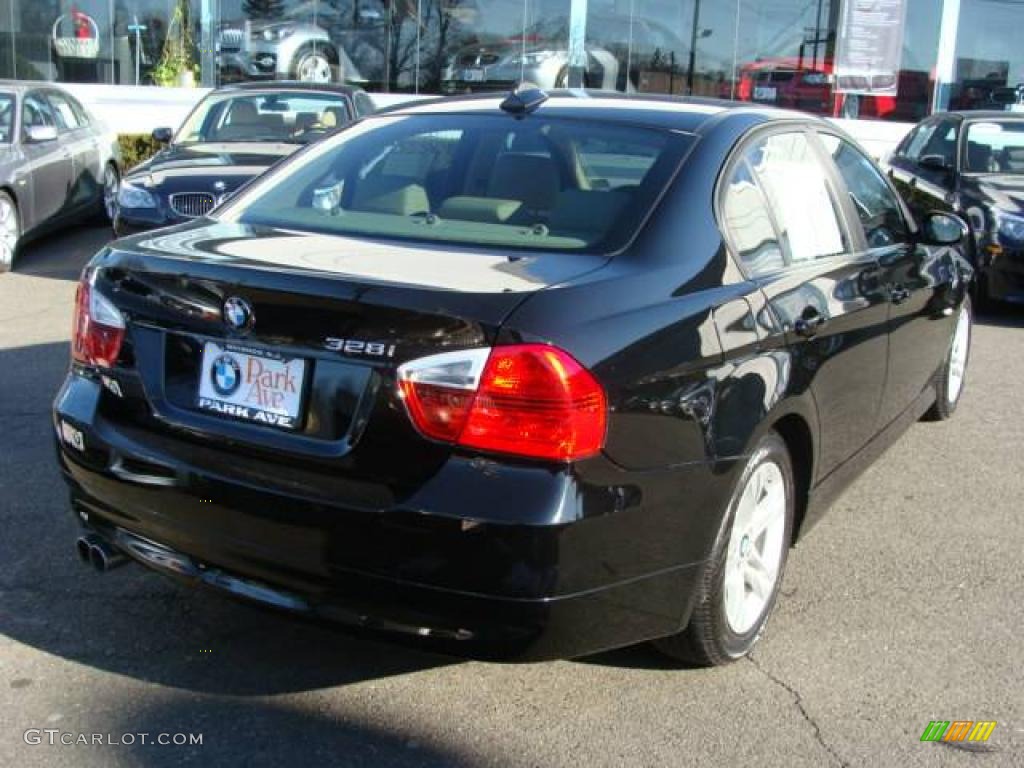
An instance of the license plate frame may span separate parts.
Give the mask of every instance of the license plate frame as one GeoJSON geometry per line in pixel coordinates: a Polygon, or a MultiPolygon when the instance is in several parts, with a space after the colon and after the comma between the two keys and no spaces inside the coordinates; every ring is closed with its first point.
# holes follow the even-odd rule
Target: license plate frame
{"type": "Polygon", "coordinates": [[[246,423],[292,432],[301,430],[306,418],[307,395],[312,369],[311,360],[302,357],[286,355],[271,350],[219,340],[204,340],[201,347],[199,371],[195,402],[196,408],[205,413],[246,423]]]}

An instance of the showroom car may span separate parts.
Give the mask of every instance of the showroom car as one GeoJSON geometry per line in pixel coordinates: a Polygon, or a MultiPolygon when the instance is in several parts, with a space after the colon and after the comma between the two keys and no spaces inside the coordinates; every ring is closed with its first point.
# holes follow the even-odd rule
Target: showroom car
{"type": "Polygon", "coordinates": [[[918,211],[947,210],[964,217],[969,225],[968,254],[978,273],[977,296],[983,302],[990,300],[1024,303],[1024,116],[1003,111],[940,113],[922,122],[904,138],[888,162],[890,175],[910,205],[918,211]]]}
{"type": "Polygon", "coordinates": [[[374,110],[372,99],[361,89],[349,86],[286,82],[270,84],[242,84],[223,87],[209,94],[195,107],[176,134],[169,128],[157,128],[152,136],[166,146],[151,158],[127,172],[120,185],[114,208],[114,230],[119,236],[178,223],[203,216],[242,185],[306,145],[374,110]]]}
{"type": "Polygon", "coordinates": [[[836,127],[812,116],[747,105],[521,88],[511,94],[413,103],[361,120],[271,170],[211,214],[186,224],[113,242],[89,262],[77,291],[71,369],[55,400],[53,415],[59,461],[82,532],[77,554],[101,571],[132,560],[191,585],[459,655],[511,659],[571,657],[649,640],[673,657],[703,665],[743,658],[757,642],[776,602],[789,550],[854,478],[919,418],[946,419],[955,412],[963,390],[971,340],[970,266],[961,251],[965,224],[945,211],[913,217],[873,161],[836,127]]]}
{"type": "Polygon", "coordinates": [[[217,65],[221,79],[288,80],[322,83],[362,81],[362,75],[345,50],[334,42],[326,29],[296,8],[286,19],[253,21],[223,25],[218,32],[217,65]]]}
{"type": "MultiPolygon", "coordinates": [[[[549,89],[565,88],[569,83],[568,16],[548,18],[534,25],[520,36],[497,40],[479,41],[456,52],[442,74],[442,90],[447,93],[506,90],[524,81],[549,89]]],[[[680,93],[685,85],[685,46],[677,36],[662,25],[647,19],[638,19],[632,26],[628,45],[621,41],[621,18],[594,16],[588,22],[584,86],[593,89],[628,92],[652,90],[680,93]]]]}
{"type": "Polygon", "coordinates": [[[13,269],[21,245],[30,238],[90,215],[111,216],[121,170],[121,156],[116,135],[95,119],[77,99],[57,86],[0,81],[0,273],[13,269]]]}

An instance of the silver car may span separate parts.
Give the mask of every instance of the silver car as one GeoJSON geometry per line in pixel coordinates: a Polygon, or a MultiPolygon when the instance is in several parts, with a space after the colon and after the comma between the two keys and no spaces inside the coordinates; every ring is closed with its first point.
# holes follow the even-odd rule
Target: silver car
{"type": "Polygon", "coordinates": [[[292,80],[319,83],[344,82],[358,82],[364,79],[343,48],[333,42],[326,30],[316,24],[300,21],[278,22],[247,22],[223,27],[218,34],[218,65],[222,78],[234,77],[243,79],[292,80]]]}
{"type": "Polygon", "coordinates": [[[85,215],[112,216],[120,181],[121,157],[116,135],[101,124],[70,94],[56,86],[0,81],[0,272],[12,269],[21,243],[27,238],[85,215]]]}

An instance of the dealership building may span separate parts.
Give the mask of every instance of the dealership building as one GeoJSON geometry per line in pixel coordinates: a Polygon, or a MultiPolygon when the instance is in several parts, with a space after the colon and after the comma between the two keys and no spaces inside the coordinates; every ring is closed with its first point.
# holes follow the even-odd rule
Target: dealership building
{"type": "Polygon", "coordinates": [[[1017,0],[0,0],[0,77],[74,84],[91,102],[193,102],[202,89],[234,81],[288,77],[342,79],[363,84],[372,93],[446,93],[506,88],[523,78],[545,86],[592,87],[639,93],[687,94],[782,105],[832,116],[906,123],[942,109],[1010,108],[1014,89],[1024,81],[1024,47],[1015,41],[1024,24],[1024,3],[1017,0]]]}

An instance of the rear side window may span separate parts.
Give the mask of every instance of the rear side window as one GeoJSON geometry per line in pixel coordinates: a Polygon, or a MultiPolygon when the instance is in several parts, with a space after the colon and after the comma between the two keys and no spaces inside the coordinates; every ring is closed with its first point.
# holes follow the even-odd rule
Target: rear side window
{"type": "Polygon", "coordinates": [[[764,193],[778,228],[787,264],[797,264],[850,252],[826,172],[806,134],[802,132],[776,133],[756,140],[745,154],[745,160],[752,170],[764,193]]]}
{"type": "Polygon", "coordinates": [[[62,131],[69,131],[77,129],[79,125],[78,117],[68,99],[61,94],[56,92],[49,92],[47,97],[52,107],[58,128],[62,131]]]}
{"type": "Polygon", "coordinates": [[[363,91],[357,91],[354,96],[354,100],[356,115],[360,117],[372,114],[376,109],[375,105],[371,97],[363,91]]]}
{"type": "Polygon", "coordinates": [[[786,264],[777,233],[762,192],[754,178],[753,173],[745,159],[741,159],[736,165],[725,188],[722,203],[723,224],[727,231],[730,241],[750,276],[757,276],[780,269],[786,264]]]}
{"type": "Polygon", "coordinates": [[[515,248],[608,252],[628,243],[670,178],[693,137],[644,127],[605,125],[535,115],[520,121],[504,115],[377,115],[335,136],[244,193],[221,214],[229,221],[335,234],[515,248]]]}
{"type": "Polygon", "coordinates": [[[71,107],[76,117],[79,126],[86,126],[90,125],[92,121],[88,111],[84,108],[82,104],[69,95],[64,95],[71,107]]]}
{"type": "Polygon", "coordinates": [[[907,227],[900,204],[896,196],[872,162],[852,144],[833,135],[823,134],[820,137],[827,151],[833,158],[864,231],[865,237],[869,248],[881,248],[905,241],[908,235],[907,227]]]}

